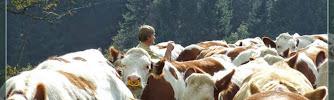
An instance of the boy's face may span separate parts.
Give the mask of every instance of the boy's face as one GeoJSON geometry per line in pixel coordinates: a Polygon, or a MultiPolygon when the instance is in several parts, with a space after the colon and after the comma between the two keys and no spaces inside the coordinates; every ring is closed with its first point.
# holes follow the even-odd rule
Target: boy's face
{"type": "Polygon", "coordinates": [[[154,44],[155,42],[155,33],[153,33],[153,35],[149,37],[148,37],[147,41],[150,41],[151,44],[154,44]]]}

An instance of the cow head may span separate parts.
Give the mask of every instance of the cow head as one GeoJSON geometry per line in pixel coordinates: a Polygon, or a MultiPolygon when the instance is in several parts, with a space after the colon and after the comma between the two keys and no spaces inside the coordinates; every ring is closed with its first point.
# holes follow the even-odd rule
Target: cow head
{"type": "Polygon", "coordinates": [[[144,49],[140,48],[132,48],[127,52],[121,62],[122,69],[123,71],[122,80],[127,86],[129,88],[136,98],[140,98],[145,87],[152,67],[152,64],[150,56],[144,49]]]}
{"type": "Polygon", "coordinates": [[[121,54],[120,51],[117,50],[112,46],[109,48],[110,54],[112,58],[111,62],[114,64],[114,67],[120,76],[121,74],[122,76],[121,72],[122,74],[121,69],[121,59],[124,58],[124,55],[121,54]]]}
{"type": "Polygon", "coordinates": [[[296,50],[299,43],[298,39],[294,38],[294,37],[287,33],[282,33],[284,34],[280,34],[276,39],[276,48],[278,53],[282,55],[283,55],[282,53],[288,49],[289,49],[289,52],[297,51],[296,50]]]}

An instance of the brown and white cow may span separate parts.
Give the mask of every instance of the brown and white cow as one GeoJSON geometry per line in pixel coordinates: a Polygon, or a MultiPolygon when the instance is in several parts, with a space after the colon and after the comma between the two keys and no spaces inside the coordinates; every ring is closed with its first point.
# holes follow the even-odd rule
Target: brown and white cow
{"type": "Polygon", "coordinates": [[[308,80],[303,74],[298,71],[291,68],[289,66],[286,62],[282,61],[281,61],[274,64],[273,67],[267,69],[263,69],[256,72],[250,75],[243,81],[242,86],[237,94],[235,95],[234,100],[243,100],[252,95],[263,92],[268,91],[286,92],[295,93],[302,95],[307,98],[313,100],[320,100],[324,99],[327,95],[327,88],[325,87],[320,87],[314,90],[311,84],[308,80]]]}
{"type": "Polygon", "coordinates": [[[291,68],[295,69],[302,73],[303,73],[313,86],[315,89],[316,85],[315,83],[316,81],[316,75],[317,77],[319,72],[318,72],[317,68],[313,62],[312,59],[311,59],[304,53],[297,53],[296,55],[290,58],[285,60],[291,68]]]}
{"type": "Polygon", "coordinates": [[[25,71],[18,75],[11,78],[7,80],[6,85],[6,95],[7,99],[12,100],[30,100],[34,99],[41,100],[57,100],[61,99],[65,100],[78,99],[80,100],[85,99],[99,99],[122,100],[130,100],[134,98],[131,92],[124,84],[119,78],[115,70],[112,66],[105,62],[99,62],[102,61],[107,61],[103,56],[101,52],[96,52],[99,50],[93,49],[91,50],[81,51],[58,57],[52,57],[42,63],[36,68],[30,71],[25,71]],[[91,56],[84,56],[89,55],[91,56]],[[90,57],[92,58],[85,58],[90,57]]]}
{"type": "MultiPolygon", "coordinates": [[[[197,60],[188,61],[184,62],[172,61],[167,61],[164,59],[163,59],[156,63],[157,64],[153,67],[156,67],[156,73],[163,75],[163,73],[165,70],[163,71],[158,69],[165,69],[170,67],[172,68],[176,68],[180,73],[184,73],[184,77],[185,79],[194,73],[207,73],[212,76],[214,76],[216,72],[218,72],[222,70],[231,70],[237,68],[232,63],[225,60],[219,56],[213,56],[209,57],[197,60]]],[[[215,95],[215,99],[217,100],[218,97],[217,97],[221,90],[215,90],[213,93],[218,95],[215,95]]],[[[218,79],[217,77],[216,79],[218,79]]],[[[225,89],[224,87],[223,89],[225,89]]]]}
{"type": "Polygon", "coordinates": [[[316,40],[315,42],[302,49],[298,50],[294,52],[288,53],[290,52],[284,52],[284,57],[288,57],[287,58],[294,56],[297,53],[305,53],[313,62],[316,66],[319,66],[327,57],[327,44],[319,40],[316,40]],[[319,43],[317,42],[322,42],[322,43],[317,44],[319,43]]]}
{"type": "Polygon", "coordinates": [[[131,91],[134,94],[135,98],[149,99],[154,96],[151,95],[158,95],[162,96],[167,94],[157,94],[162,90],[157,91],[153,89],[158,89],[162,87],[171,87],[163,91],[171,91],[175,93],[168,93],[168,99],[169,98],[176,99],[178,100],[182,98],[182,95],[185,88],[185,83],[182,75],[178,72],[176,68],[168,67],[159,70],[165,70],[162,72],[166,73],[158,80],[154,79],[153,77],[149,78],[152,73],[154,77],[155,75],[156,71],[151,71],[156,68],[154,67],[152,68],[153,64],[152,60],[149,55],[144,49],[140,48],[132,48],[125,54],[123,59],[121,59],[122,73],[122,80],[127,86],[131,91]],[[166,83],[165,84],[160,84],[160,82],[166,83]],[[154,86],[158,86],[159,87],[151,88],[154,86]]]}
{"type": "Polygon", "coordinates": [[[262,39],[265,45],[278,49],[277,50],[280,55],[283,55],[283,52],[287,50],[290,52],[293,52],[300,49],[304,48],[315,41],[317,39],[319,39],[326,40],[319,37],[325,37],[322,35],[305,35],[301,36],[297,33],[293,34],[295,35],[291,35],[288,33],[282,33],[277,37],[275,41],[271,39],[268,37],[263,37],[262,39]]]}
{"type": "Polygon", "coordinates": [[[200,54],[202,50],[205,50],[209,48],[210,47],[215,46],[219,46],[228,47],[226,41],[222,40],[216,40],[212,41],[207,41],[195,44],[190,45],[186,47],[185,48],[179,55],[176,59],[176,61],[184,61],[195,60],[199,54],[200,54]]]}

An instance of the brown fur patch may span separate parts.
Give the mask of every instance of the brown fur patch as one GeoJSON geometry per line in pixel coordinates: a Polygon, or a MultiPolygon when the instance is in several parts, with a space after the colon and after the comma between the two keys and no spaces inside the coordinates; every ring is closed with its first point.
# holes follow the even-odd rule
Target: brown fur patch
{"type": "Polygon", "coordinates": [[[327,58],[324,51],[322,51],[318,52],[318,53],[315,60],[315,64],[316,66],[320,66],[321,63],[327,58]]]}
{"type": "Polygon", "coordinates": [[[66,77],[67,77],[68,80],[76,86],[81,89],[85,89],[87,88],[91,90],[91,91],[95,91],[96,89],[96,87],[90,82],[81,77],[78,77],[73,74],[62,71],[56,71],[58,72],[66,77]]]}
{"type": "Polygon", "coordinates": [[[218,94],[222,91],[224,91],[224,95],[225,94],[232,89],[231,84],[232,76],[233,76],[235,72],[234,68],[232,71],[221,79],[217,81],[216,81],[215,85],[216,89],[214,91],[214,96],[215,100],[218,100],[218,94]]]}
{"type": "Polygon", "coordinates": [[[226,55],[232,59],[230,60],[234,60],[240,53],[249,49],[250,49],[254,48],[252,46],[248,46],[246,47],[242,47],[236,48],[231,51],[226,55]]]}
{"type": "Polygon", "coordinates": [[[253,82],[250,84],[250,91],[252,95],[257,93],[261,92],[260,88],[253,82]]]}
{"type": "Polygon", "coordinates": [[[240,87],[234,83],[231,84],[231,88],[228,92],[227,90],[226,93],[223,93],[222,96],[223,99],[221,100],[233,100],[233,98],[235,95],[240,89],[240,87]]]}
{"type": "Polygon", "coordinates": [[[290,58],[287,62],[290,67],[293,68],[294,68],[295,65],[298,57],[298,52],[294,57],[290,58]]]}
{"type": "Polygon", "coordinates": [[[299,71],[306,76],[306,77],[310,82],[313,86],[314,85],[316,80],[316,77],[312,71],[308,66],[306,62],[305,61],[302,61],[298,62],[294,68],[295,69],[299,71]]]}
{"type": "Polygon", "coordinates": [[[305,97],[311,100],[324,100],[324,98],[325,98],[327,94],[327,90],[326,87],[320,87],[314,90],[304,94],[305,97]]]}
{"type": "Polygon", "coordinates": [[[61,61],[66,63],[70,63],[70,61],[65,60],[65,59],[53,56],[52,56],[47,59],[49,60],[56,60],[61,61]]]}
{"type": "Polygon", "coordinates": [[[212,58],[204,58],[204,59],[189,61],[183,62],[171,61],[171,64],[177,68],[179,72],[184,72],[189,68],[200,69],[205,72],[211,75],[211,76],[215,73],[213,72],[218,72],[220,70],[224,69],[224,66],[219,62],[212,58]]]}
{"type": "Polygon", "coordinates": [[[286,58],[289,56],[289,52],[290,48],[288,48],[284,51],[283,52],[283,57],[286,58]]]}
{"type": "Polygon", "coordinates": [[[188,77],[193,73],[207,73],[202,70],[198,68],[189,68],[187,69],[186,70],[184,76],[184,80],[188,77]]]}
{"type": "Polygon", "coordinates": [[[145,100],[175,100],[174,95],[174,91],[170,83],[167,82],[163,77],[158,79],[153,78],[153,76],[149,76],[147,84],[140,99],[145,100]]]}
{"type": "MultiPolygon", "coordinates": [[[[7,96],[6,97],[8,98],[12,92],[13,90],[13,88],[9,88],[11,89],[7,92],[7,96]]],[[[8,87],[7,86],[7,88],[8,88],[8,87]]]]}
{"type": "Polygon", "coordinates": [[[268,37],[263,37],[262,40],[267,47],[276,48],[276,44],[273,40],[268,37]]]}
{"type": "Polygon", "coordinates": [[[34,100],[46,100],[47,96],[46,98],[47,95],[46,92],[46,88],[45,87],[42,83],[38,83],[37,87],[36,88],[35,97],[34,95],[34,100]]]}
{"type": "Polygon", "coordinates": [[[174,69],[172,68],[169,69],[170,72],[177,81],[178,79],[178,77],[174,69]]]}
{"type": "Polygon", "coordinates": [[[158,79],[162,77],[164,75],[163,70],[163,69],[165,65],[165,61],[168,59],[164,58],[162,59],[156,63],[152,70],[153,72],[154,78],[158,79]]]}
{"type": "Polygon", "coordinates": [[[77,60],[79,60],[84,62],[88,61],[87,60],[81,57],[75,57],[72,59],[77,60]]]}
{"type": "Polygon", "coordinates": [[[201,51],[202,50],[194,49],[196,48],[190,50],[186,50],[182,51],[176,59],[176,61],[185,61],[194,60],[198,57],[196,56],[199,55],[201,51]]]}
{"type": "Polygon", "coordinates": [[[113,58],[112,61],[113,62],[115,62],[116,61],[118,56],[120,53],[120,51],[116,50],[112,45],[109,49],[111,57],[113,58]]]}
{"type": "Polygon", "coordinates": [[[327,39],[321,36],[312,36],[316,39],[318,39],[323,41],[327,43],[329,41],[327,39]]]}

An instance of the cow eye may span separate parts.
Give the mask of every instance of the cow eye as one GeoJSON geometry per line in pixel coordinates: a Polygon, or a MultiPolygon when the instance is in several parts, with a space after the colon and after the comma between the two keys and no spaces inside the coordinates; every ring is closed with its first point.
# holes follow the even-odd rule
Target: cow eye
{"type": "Polygon", "coordinates": [[[282,48],[279,46],[277,46],[277,48],[282,48]]]}
{"type": "Polygon", "coordinates": [[[149,66],[147,64],[146,69],[149,69],[149,66]]]}

